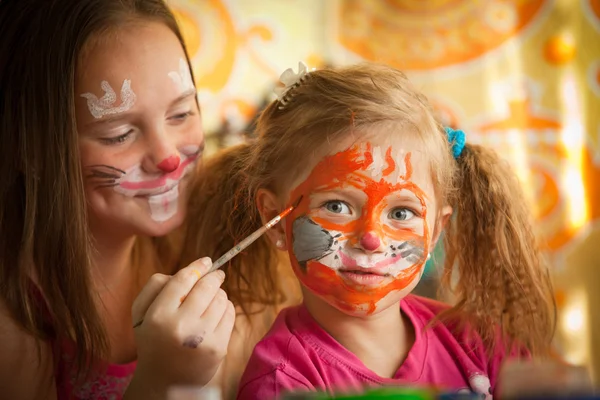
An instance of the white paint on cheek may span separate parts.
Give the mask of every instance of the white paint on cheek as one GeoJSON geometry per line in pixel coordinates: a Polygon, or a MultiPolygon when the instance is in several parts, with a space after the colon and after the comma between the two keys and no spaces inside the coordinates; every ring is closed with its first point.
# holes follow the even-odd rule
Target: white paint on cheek
{"type": "Polygon", "coordinates": [[[200,148],[200,146],[193,144],[188,144],[190,145],[185,145],[179,148],[179,151],[183,154],[187,156],[193,155],[199,152],[200,148]]]}
{"type": "Polygon", "coordinates": [[[179,63],[179,71],[172,71],[168,73],[169,78],[174,82],[178,89],[182,93],[191,90],[195,88],[190,70],[188,64],[184,58],[180,58],[179,63]]]}
{"type": "Polygon", "coordinates": [[[107,115],[122,113],[132,108],[136,100],[136,96],[131,87],[131,82],[129,79],[125,79],[122,85],[120,95],[121,104],[115,107],[116,99],[116,93],[107,81],[101,81],[101,87],[105,94],[100,99],[92,93],[84,93],[80,96],[87,99],[88,109],[94,118],[99,119],[107,115]]]}

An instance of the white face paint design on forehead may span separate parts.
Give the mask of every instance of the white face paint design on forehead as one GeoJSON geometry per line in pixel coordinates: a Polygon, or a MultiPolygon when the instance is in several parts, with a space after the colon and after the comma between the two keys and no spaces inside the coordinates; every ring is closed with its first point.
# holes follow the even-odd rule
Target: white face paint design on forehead
{"type": "Polygon", "coordinates": [[[174,82],[181,93],[191,90],[194,90],[195,88],[190,70],[188,64],[184,58],[180,58],[179,63],[179,71],[172,71],[167,74],[174,82]]]}
{"type": "MultiPolygon", "coordinates": [[[[379,181],[384,178],[387,181],[391,183],[398,183],[406,180],[409,175],[406,166],[406,162],[396,162],[394,170],[388,174],[383,174],[387,166],[386,156],[389,155],[385,153],[380,146],[373,146],[371,153],[372,161],[366,170],[374,181],[379,181]]],[[[403,149],[397,149],[395,150],[391,147],[388,148],[389,154],[394,160],[404,160],[407,154],[407,152],[403,149]]],[[[365,162],[364,155],[357,160],[365,162]]]]}
{"type": "Polygon", "coordinates": [[[121,87],[120,96],[121,104],[115,107],[116,97],[116,93],[107,81],[103,80],[101,83],[101,87],[105,94],[100,99],[92,93],[84,93],[80,96],[87,99],[88,109],[94,118],[99,119],[105,116],[125,112],[132,108],[134,105],[137,97],[131,88],[131,82],[129,79],[125,79],[121,87]]]}

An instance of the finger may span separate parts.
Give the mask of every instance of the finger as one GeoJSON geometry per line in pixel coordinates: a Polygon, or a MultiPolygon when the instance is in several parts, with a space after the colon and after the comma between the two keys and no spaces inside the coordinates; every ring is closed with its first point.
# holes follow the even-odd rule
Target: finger
{"type": "Polygon", "coordinates": [[[203,315],[213,300],[224,280],[225,276],[224,271],[218,270],[208,274],[198,281],[183,300],[179,310],[182,312],[188,314],[195,319],[203,315]]]}
{"type": "Polygon", "coordinates": [[[212,333],[216,328],[224,315],[228,306],[228,301],[227,296],[224,290],[219,289],[213,299],[209,306],[200,318],[200,321],[203,329],[208,333],[212,333]]]}
{"type": "Polygon", "coordinates": [[[201,334],[199,335],[190,336],[183,344],[185,346],[195,348],[201,344],[213,349],[214,356],[218,358],[223,358],[227,353],[228,348],[235,322],[235,309],[231,301],[227,300],[225,310],[214,331],[201,330],[201,334]]]}
{"type": "Polygon", "coordinates": [[[235,311],[235,307],[231,301],[227,301],[227,306],[225,311],[222,317],[214,331],[214,338],[227,338],[227,344],[232,333],[234,327],[236,315],[235,311]]]}
{"type": "Polygon", "coordinates": [[[150,306],[167,283],[171,277],[167,275],[157,273],[152,275],[146,284],[142,289],[132,304],[132,318],[134,325],[139,325],[140,321],[142,321],[147,311],[150,306]]]}
{"type": "Polygon", "coordinates": [[[154,311],[155,309],[164,307],[170,310],[176,310],[179,306],[185,297],[203,275],[208,272],[212,264],[210,258],[203,258],[193,262],[189,265],[179,271],[169,280],[150,307],[148,311],[154,311]]]}

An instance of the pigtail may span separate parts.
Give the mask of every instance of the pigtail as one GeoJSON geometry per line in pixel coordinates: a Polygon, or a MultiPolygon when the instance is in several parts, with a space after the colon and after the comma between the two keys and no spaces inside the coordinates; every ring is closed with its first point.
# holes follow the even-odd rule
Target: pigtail
{"type": "MultiPolygon", "coordinates": [[[[186,232],[179,266],[184,267],[196,259],[207,256],[215,260],[221,256],[248,235],[261,226],[261,219],[248,188],[249,161],[253,150],[253,144],[242,144],[227,149],[208,160],[190,184],[190,198],[188,206],[186,232]]],[[[279,262],[277,252],[268,241],[267,237],[263,236],[222,268],[227,275],[223,286],[232,302],[248,316],[253,305],[274,306],[282,303],[285,299],[278,274],[277,266],[279,262]]]]}
{"type": "Polygon", "coordinates": [[[555,307],[549,272],[542,259],[532,227],[529,210],[516,177],[507,164],[492,151],[476,145],[467,145],[458,159],[457,190],[449,198],[455,214],[446,229],[445,242],[446,256],[443,281],[444,287],[449,287],[456,296],[456,305],[443,317],[460,319],[459,315],[468,315],[468,321],[491,348],[500,344],[511,350],[516,345],[524,347],[534,355],[544,355],[548,353],[555,328],[555,307]],[[455,267],[458,271],[458,281],[452,285],[452,272],[455,267]],[[498,343],[498,325],[501,329],[501,343],[498,343]]]}

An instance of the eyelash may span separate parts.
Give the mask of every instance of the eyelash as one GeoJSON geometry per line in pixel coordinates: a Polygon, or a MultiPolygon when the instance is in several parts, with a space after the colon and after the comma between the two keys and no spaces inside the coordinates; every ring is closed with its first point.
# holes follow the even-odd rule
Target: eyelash
{"type": "Polygon", "coordinates": [[[129,130],[129,131],[122,135],[116,136],[117,137],[106,138],[102,138],[101,141],[109,145],[115,145],[124,143],[127,139],[133,132],[133,130],[129,130]]]}
{"type": "MultiPolygon", "coordinates": [[[[335,199],[331,200],[329,200],[324,202],[320,205],[320,209],[321,208],[327,209],[327,207],[329,204],[336,203],[340,203],[346,206],[350,212],[351,214],[352,212],[352,208],[346,201],[335,199]]],[[[334,213],[336,213],[329,210],[327,211],[334,213]]]]}
{"type": "Polygon", "coordinates": [[[188,111],[188,112],[177,114],[172,117],[168,118],[172,120],[182,121],[186,119],[188,117],[192,115],[193,115],[192,111],[188,111]]]}
{"type": "MultiPolygon", "coordinates": [[[[342,200],[334,199],[333,200],[329,200],[325,201],[318,207],[322,208],[326,209],[327,205],[333,203],[338,202],[343,204],[351,210],[353,209],[348,204],[348,203],[342,200]]],[[[402,209],[408,211],[414,215],[414,217],[421,217],[421,214],[416,210],[410,207],[403,207],[399,206],[401,207],[396,207],[389,211],[389,213],[393,212],[395,210],[402,209]]]]}
{"type": "MultiPolygon", "coordinates": [[[[120,135],[116,137],[108,138],[102,138],[101,141],[108,145],[115,145],[124,143],[127,139],[133,132],[133,130],[129,130],[126,134],[120,135]]],[[[178,121],[182,121],[194,114],[190,111],[178,114],[171,117],[169,119],[178,121]]]]}

